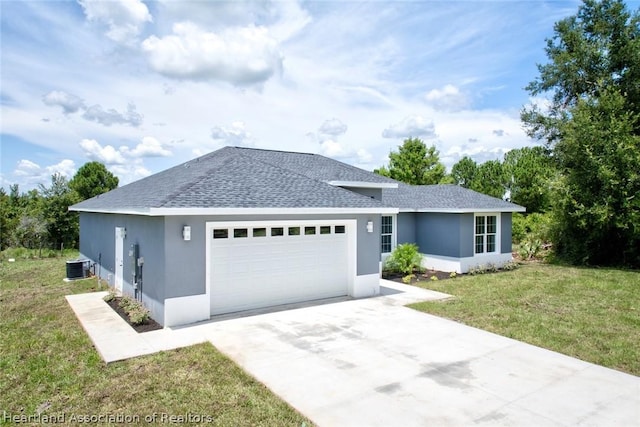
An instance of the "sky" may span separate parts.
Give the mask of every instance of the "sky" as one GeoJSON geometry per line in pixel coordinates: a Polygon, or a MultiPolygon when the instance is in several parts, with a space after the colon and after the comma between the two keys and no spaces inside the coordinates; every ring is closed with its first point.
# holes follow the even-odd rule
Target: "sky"
{"type": "Polygon", "coordinates": [[[523,105],[545,101],[530,98],[524,87],[538,76],[536,64],[545,63],[545,39],[552,36],[554,23],[577,12],[579,1],[275,1],[207,1],[143,0],[14,1],[0,0],[0,139],[0,185],[18,184],[23,192],[49,182],[53,172],[71,178],[83,163],[99,160],[125,184],[228,145],[317,153],[369,170],[387,164],[388,154],[409,137],[419,137],[428,145],[435,145],[448,169],[465,155],[479,162],[501,158],[511,149],[538,144],[525,135],[519,117],[523,105]]]}

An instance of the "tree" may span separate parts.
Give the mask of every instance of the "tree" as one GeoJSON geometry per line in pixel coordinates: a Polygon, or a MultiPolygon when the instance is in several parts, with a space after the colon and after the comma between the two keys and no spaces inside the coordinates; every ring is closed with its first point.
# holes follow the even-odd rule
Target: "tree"
{"type": "Polygon", "coordinates": [[[418,138],[407,138],[399,148],[398,152],[391,152],[389,155],[389,164],[388,168],[384,167],[374,170],[374,173],[389,177],[408,184],[419,185],[424,185],[437,184],[446,179],[446,168],[439,160],[439,153],[434,146],[427,147],[423,141],[418,138]]]}
{"type": "Polygon", "coordinates": [[[555,220],[553,238],[557,254],[573,262],[591,264],[623,264],[640,267],[640,209],[637,165],[640,160],[640,84],[640,13],[629,13],[622,0],[584,0],[576,15],[562,20],[555,24],[553,38],[547,40],[546,52],[550,62],[539,67],[540,76],[526,87],[532,96],[551,94],[549,109],[530,107],[523,110],[521,117],[529,135],[545,140],[552,150],[558,166],[560,176],[552,194],[553,215],[555,220]]]}
{"type": "Polygon", "coordinates": [[[640,115],[627,111],[625,98],[618,91],[602,92],[598,99],[580,101],[572,111],[572,118],[562,130],[563,138],[556,146],[562,173],[561,185],[554,199],[555,235],[556,250],[559,255],[573,262],[598,265],[614,265],[619,264],[640,267],[640,160],[640,136],[632,134],[640,121],[640,115]]]}
{"type": "Polygon", "coordinates": [[[555,174],[555,168],[553,161],[545,147],[537,146],[511,150],[504,155],[503,168],[506,175],[507,189],[510,194],[509,200],[525,207],[529,213],[538,212],[545,212],[550,208],[551,182],[555,174]]]}
{"type": "Polygon", "coordinates": [[[41,184],[39,185],[39,189],[44,199],[42,200],[41,207],[42,216],[47,224],[47,230],[51,242],[56,248],[63,244],[67,247],[72,247],[76,245],[78,239],[79,229],[79,222],[77,213],[68,211],[69,206],[78,202],[78,195],[70,189],[67,179],[59,174],[54,174],[51,178],[51,186],[47,187],[41,184]]]}
{"type": "MultiPolygon", "coordinates": [[[[576,15],[557,22],[554,27],[554,36],[547,40],[545,51],[550,62],[543,65],[538,65],[539,77],[529,84],[526,88],[532,96],[546,95],[551,92],[552,96],[548,111],[536,106],[531,106],[523,110],[521,117],[530,136],[545,140],[552,144],[562,138],[563,123],[571,119],[571,110],[583,99],[597,99],[606,89],[617,89],[624,97],[625,108],[629,111],[640,113],[640,22],[640,16],[637,11],[631,14],[622,0],[584,0],[576,15]]],[[[640,134],[640,125],[636,124],[634,128],[634,134],[640,134]]]]}
{"type": "Polygon", "coordinates": [[[505,194],[506,182],[506,177],[503,170],[502,163],[498,160],[491,160],[485,162],[478,166],[477,171],[471,184],[470,189],[497,198],[503,198],[505,194]]]}
{"type": "Polygon", "coordinates": [[[0,251],[1,251],[10,246],[10,230],[14,227],[10,223],[9,213],[10,205],[10,198],[7,194],[4,188],[0,187],[0,251]]]}
{"type": "Polygon", "coordinates": [[[470,188],[476,176],[478,167],[475,161],[468,157],[469,156],[465,156],[452,166],[451,175],[453,177],[454,183],[465,188],[470,188]]]}
{"type": "Polygon", "coordinates": [[[17,242],[22,246],[31,249],[37,248],[41,250],[48,236],[47,223],[41,218],[24,215],[21,219],[19,224],[15,231],[17,242]]]}
{"type": "Polygon", "coordinates": [[[108,171],[102,163],[94,161],[83,164],[76,173],[69,183],[69,187],[77,193],[81,200],[85,200],[117,188],[119,182],[118,178],[108,171]]]}

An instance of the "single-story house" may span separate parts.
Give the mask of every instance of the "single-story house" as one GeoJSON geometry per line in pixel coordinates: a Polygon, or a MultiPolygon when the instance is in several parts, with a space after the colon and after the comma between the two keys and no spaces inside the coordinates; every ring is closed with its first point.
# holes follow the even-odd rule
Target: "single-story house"
{"type": "Polygon", "coordinates": [[[165,327],[206,320],[215,315],[297,302],[340,296],[366,297],[378,294],[381,263],[398,243],[415,242],[425,256],[425,266],[447,271],[466,272],[470,266],[490,263],[498,265],[511,260],[511,213],[525,210],[520,206],[452,185],[411,186],[320,155],[234,147],[226,147],[219,150],[74,205],[69,209],[80,213],[80,255],[96,263],[96,271],[119,291],[137,296],[151,312],[152,317],[165,327]]]}

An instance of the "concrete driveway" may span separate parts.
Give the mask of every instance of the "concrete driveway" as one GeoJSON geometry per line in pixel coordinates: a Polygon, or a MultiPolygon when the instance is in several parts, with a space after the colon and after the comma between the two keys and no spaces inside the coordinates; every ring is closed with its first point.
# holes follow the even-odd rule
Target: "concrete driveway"
{"type": "Polygon", "coordinates": [[[410,295],[387,288],[388,296],[330,304],[211,323],[205,334],[214,345],[305,415],[321,426],[468,426],[472,425],[537,426],[640,426],[640,378],[608,369],[510,339],[406,308],[401,305],[422,296],[414,291],[410,295]]]}
{"type": "Polygon", "coordinates": [[[602,367],[404,307],[409,302],[447,297],[442,294],[382,280],[385,295],[368,299],[343,301],[239,318],[221,317],[197,325],[137,334],[102,301],[103,292],[66,297],[100,354],[108,362],[189,345],[208,340],[247,371],[320,426],[613,426],[617,427],[640,426],[640,378],[602,367]]]}

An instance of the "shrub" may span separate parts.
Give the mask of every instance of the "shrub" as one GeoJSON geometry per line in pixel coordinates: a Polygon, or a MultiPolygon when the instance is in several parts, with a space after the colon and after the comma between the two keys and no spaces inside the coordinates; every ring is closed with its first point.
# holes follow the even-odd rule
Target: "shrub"
{"type": "Polygon", "coordinates": [[[521,243],[518,252],[519,256],[524,260],[530,260],[538,257],[543,247],[542,242],[540,239],[527,238],[524,242],[521,243]]]}
{"type": "Polygon", "coordinates": [[[402,282],[406,284],[410,284],[412,280],[412,279],[416,277],[414,274],[411,274],[407,275],[402,278],[402,282]]]}
{"type": "Polygon", "coordinates": [[[525,237],[527,233],[526,226],[526,218],[523,214],[519,213],[513,213],[512,218],[512,239],[513,243],[520,243],[525,237]]]}
{"type": "Polygon", "coordinates": [[[116,293],[114,288],[109,288],[108,293],[103,299],[105,302],[109,302],[113,301],[116,297],[117,294],[116,293]]]}
{"type": "Polygon", "coordinates": [[[412,274],[416,270],[421,270],[422,255],[419,253],[419,249],[416,244],[406,243],[397,246],[393,251],[385,263],[385,270],[398,273],[402,273],[406,275],[412,274]]]}
{"type": "Polygon", "coordinates": [[[533,213],[526,216],[526,231],[530,239],[535,239],[540,240],[544,243],[550,242],[550,233],[552,221],[552,216],[548,213],[543,214],[541,213],[533,213]]]}
{"type": "Polygon", "coordinates": [[[453,271],[451,273],[450,271],[449,277],[452,279],[457,277],[457,272],[453,271]]]}
{"type": "Polygon", "coordinates": [[[519,266],[520,265],[516,262],[512,260],[504,264],[502,267],[503,270],[508,271],[514,270],[518,268],[519,266]]]}
{"type": "Polygon", "coordinates": [[[134,325],[139,325],[144,323],[150,319],[150,313],[148,309],[139,301],[127,295],[126,295],[121,298],[119,302],[119,306],[123,309],[128,316],[130,321],[134,325]]]}
{"type": "Polygon", "coordinates": [[[434,275],[430,277],[430,280],[433,281],[437,281],[439,280],[437,276],[434,275]]]}
{"type": "Polygon", "coordinates": [[[128,295],[124,295],[120,300],[119,305],[127,314],[138,302],[136,300],[132,298],[128,295]]]}
{"type": "Polygon", "coordinates": [[[481,264],[469,268],[469,274],[472,275],[482,274],[486,273],[486,266],[481,264]]]}
{"type": "Polygon", "coordinates": [[[131,323],[135,325],[139,325],[144,323],[149,320],[150,316],[149,310],[145,308],[141,303],[137,303],[137,305],[131,309],[128,313],[131,323]]]}

